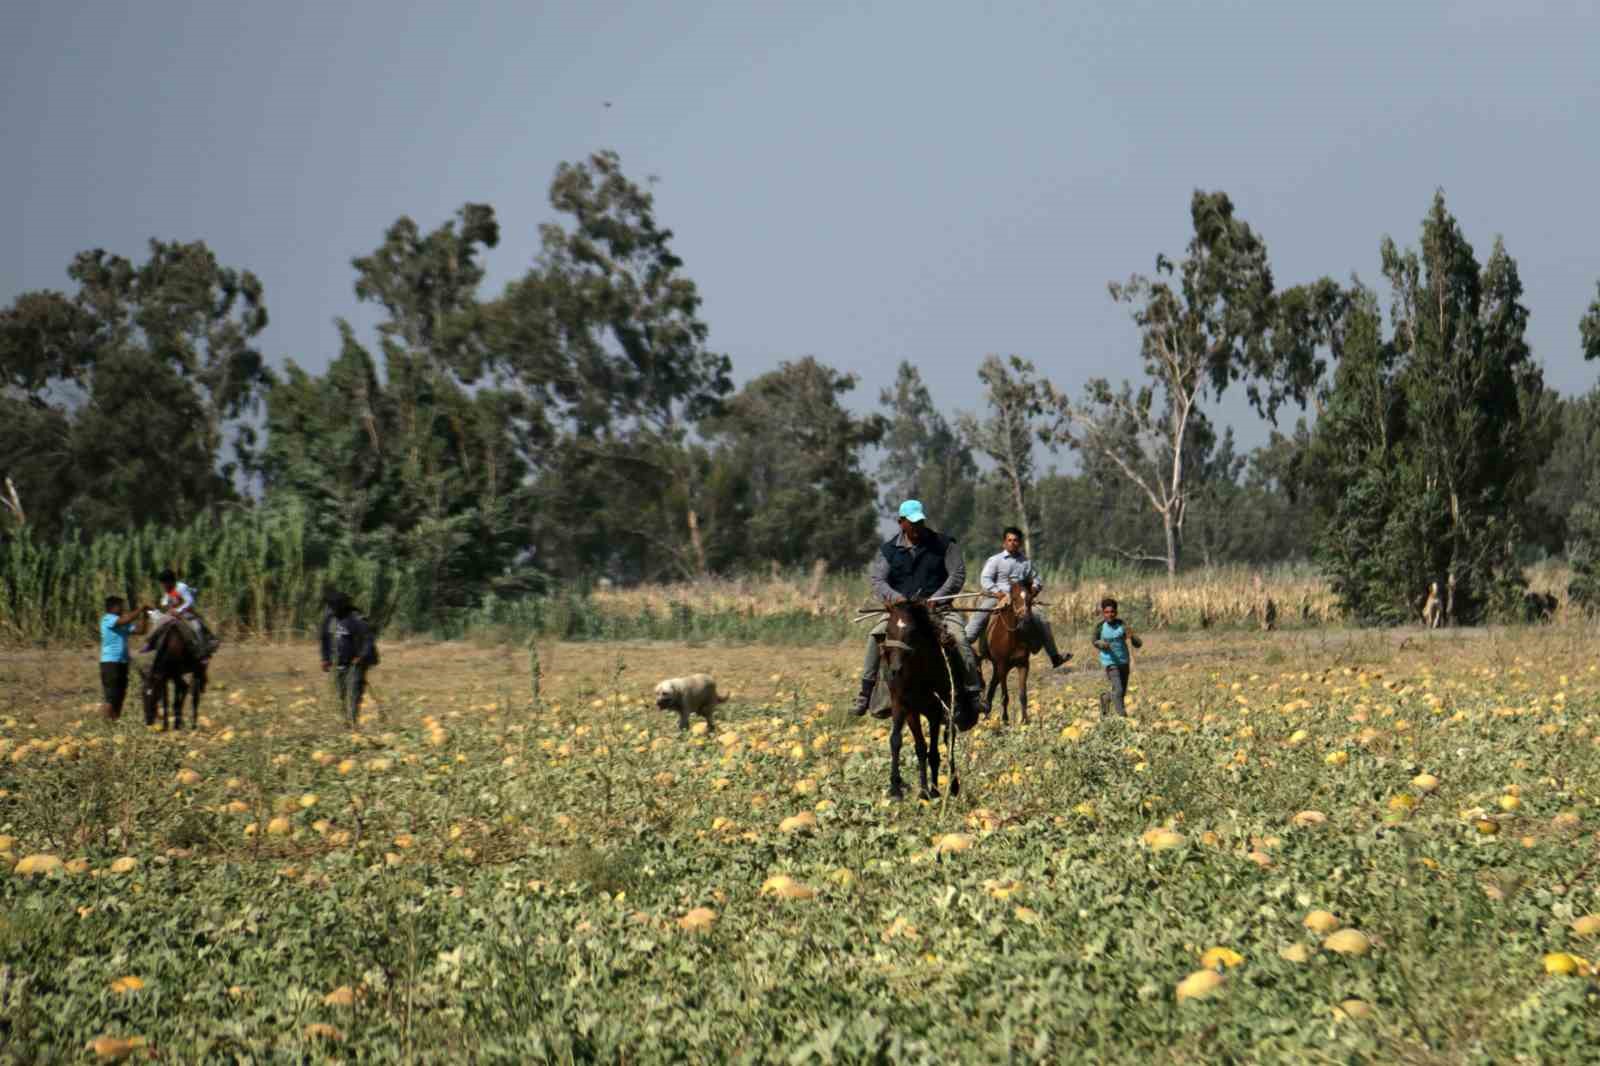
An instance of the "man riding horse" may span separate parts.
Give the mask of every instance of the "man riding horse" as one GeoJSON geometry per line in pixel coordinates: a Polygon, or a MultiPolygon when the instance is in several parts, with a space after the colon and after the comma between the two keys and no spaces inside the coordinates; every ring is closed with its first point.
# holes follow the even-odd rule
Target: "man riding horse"
{"type": "MultiPolygon", "coordinates": [[[[921,502],[907,499],[898,510],[899,535],[882,544],[869,569],[869,579],[874,597],[881,602],[893,603],[905,600],[936,600],[959,593],[965,581],[965,565],[958,542],[928,527],[921,502]]],[[[971,645],[963,639],[962,623],[950,613],[940,612],[940,627],[955,646],[961,668],[956,679],[958,716],[976,715],[981,706],[981,676],[971,645]]],[[[887,633],[888,617],[875,626],[868,637],[860,689],[853,711],[856,716],[864,715],[870,706],[879,671],[880,641],[887,633]]],[[[886,708],[876,716],[885,719],[891,714],[886,708]]]]}
{"type": "MultiPolygon", "coordinates": [[[[1042,589],[1042,579],[1024,551],[1024,535],[1018,527],[1010,526],[1003,531],[1002,551],[990,557],[981,571],[980,584],[985,594],[968,620],[964,635],[967,643],[982,640],[990,614],[1015,583],[1029,589],[1036,597],[1042,589]]],[[[1034,651],[1041,647],[1047,652],[1053,668],[1060,669],[1072,656],[1059,653],[1050,623],[1041,617],[1030,613],[1029,631],[1023,634],[1034,651]]]]}

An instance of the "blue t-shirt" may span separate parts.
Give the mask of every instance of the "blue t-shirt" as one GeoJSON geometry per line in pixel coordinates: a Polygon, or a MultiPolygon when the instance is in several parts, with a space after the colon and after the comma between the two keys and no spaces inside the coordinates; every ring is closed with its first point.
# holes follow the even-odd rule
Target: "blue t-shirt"
{"type": "Polygon", "coordinates": [[[114,613],[106,613],[100,621],[101,647],[101,663],[120,663],[129,661],[127,639],[133,629],[133,623],[118,624],[118,616],[114,613]]]}
{"type": "Polygon", "coordinates": [[[1101,621],[1097,631],[1098,639],[1107,643],[1111,647],[1109,651],[1100,651],[1099,658],[1103,667],[1128,665],[1130,661],[1127,643],[1127,626],[1119,619],[1116,624],[1101,621]]]}

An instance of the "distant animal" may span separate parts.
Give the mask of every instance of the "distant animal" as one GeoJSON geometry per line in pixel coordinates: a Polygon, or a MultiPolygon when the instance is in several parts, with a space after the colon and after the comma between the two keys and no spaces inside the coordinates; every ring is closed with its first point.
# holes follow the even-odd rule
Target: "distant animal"
{"type": "Polygon", "coordinates": [[[1002,722],[1009,722],[1009,674],[1014,670],[1018,673],[1021,722],[1028,723],[1027,692],[1030,656],[1038,650],[1032,631],[1032,592],[1027,585],[1013,581],[1007,594],[991,613],[987,625],[985,639],[988,660],[991,665],[991,675],[984,701],[985,708],[991,707],[996,687],[1000,689],[1002,701],[1002,722]]]}
{"type": "Polygon", "coordinates": [[[718,695],[713,677],[707,674],[701,673],[660,681],[655,688],[656,705],[661,710],[677,710],[680,730],[688,730],[691,715],[698,714],[704,718],[708,730],[713,727],[713,711],[715,706],[726,701],[727,697],[718,695]]]}
{"type": "MultiPolygon", "coordinates": [[[[926,800],[938,797],[939,752],[938,733],[948,720],[946,709],[956,705],[951,679],[960,675],[960,665],[945,658],[958,653],[944,644],[943,629],[934,618],[926,602],[905,600],[886,604],[887,626],[882,641],[881,676],[887,684],[891,707],[892,726],[890,735],[891,771],[888,795],[900,799],[905,791],[899,768],[904,726],[910,724],[919,765],[919,796],[926,800]],[[929,726],[926,739],[923,730],[924,719],[929,726]]],[[[956,714],[955,725],[964,733],[976,724],[979,711],[975,704],[967,714],[956,714]]],[[[956,765],[952,760],[949,791],[952,796],[959,796],[960,786],[956,765]]]]}
{"type": "MultiPolygon", "coordinates": [[[[196,728],[200,699],[207,685],[207,662],[198,655],[198,641],[184,620],[170,620],[155,633],[156,646],[153,660],[143,675],[142,693],[145,725],[155,725],[157,706],[161,710],[161,727],[163,731],[173,727],[181,729],[184,701],[192,693],[190,728],[196,728]],[[168,686],[173,687],[169,718],[168,686]]],[[[164,616],[151,610],[140,629],[155,623],[164,616]]]]}
{"type": "Polygon", "coordinates": [[[1554,594],[1529,592],[1524,595],[1523,603],[1525,620],[1530,623],[1547,623],[1552,621],[1560,603],[1554,594]]]}
{"type": "Polygon", "coordinates": [[[1432,581],[1429,586],[1429,591],[1422,610],[1422,614],[1424,625],[1429,628],[1437,628],[1441,625],[1443,612],[1442,602],[1438,594],[1438,581],[1432,581]]]}

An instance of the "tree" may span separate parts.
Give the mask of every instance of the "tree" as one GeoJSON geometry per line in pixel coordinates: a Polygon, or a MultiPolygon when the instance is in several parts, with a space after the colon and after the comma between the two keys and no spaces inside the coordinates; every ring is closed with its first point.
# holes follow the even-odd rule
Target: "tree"
{"type": "MultiPolygon", "coordinates": [[[[1574,573],[1568,589],[1570,598],[1588,613],[1600,612],[1600,471],[1594,462],[1596,437],[1600,435],[1600,387],[1596,387],[1583,402],[1584,406],[1575,421],[1582,427],[1588,447],[1589,464],[1583,482],[1584,488],[1568,519],[1567,554],[1574,573]]],[[[1585,360],[1600,359],[1600,294],[1579,321],[1579,335],[1585,360]]],[[[1558,477],[1563,471],[1553,471],[1558,477]]]]}
{"type": "Polygon", "coordinates": [[[1012,354],[1006,362],[991,354],[981,364],[977,375],[984,387],[989,417],[981,419],[973,413],[959,416],[960,435],[968,446],[986,455],[994,464],[994,478],[1000,486],[1012,519],[1022,529],[1031,552],[1040,550],[1032,533],[1037,524],[1037,509],[1033,499],[1034,447],[1038,434],[1037,420],[1044,412],[1049,385],[1035,378],[1035,365],[1012,354]]]}
{"type": "Polygon", "coordinates": [[[889,410],[882,446],[884,455],[877,472],[883,491],[880,508],[891,515],[903,500],[914,497],[933,509],[940,531],[964,543],[975,521],[977,468],[969,447],[934,404],[917,368],[903,360],[897,370],[895,386],[880,391],[880,404],[889,410]]]}
{"type": "Polygon", "coordinates": [[[1128,306],[1141,335],[1141,355],[1148,383],[1136,391],[1127,383],[1117,390],[1104,378],[1088,381],[1081,402],[1051,388],[1049,400],[1056,416],[1048,437],[1110,459],[1161,520],[1169,576],[1178,572],[1188,502],[1194,434],[1203,399],[1220,397],[1232,383],[1243,381],[1252,405],[1272,420],[1285,400],[1305,404],[1325,369],[1317,348],[1339,311],[1339,289],[1328,281],[1280,294],[1275,291],[1264,242],[1235,213],[1227,194],[1196,191],[1190,204],[1194,234],[1180,263],[1158,254],[1154,278],[1138,275],[1108,287],[1113,300],[1128,306]]]}
{"type": "Polygon", "coordinates": [[[67,271],[77,291],[25,293],[0,314],[0,449],[19,509],[44,536],[56,536],[73,527],[83,535],[144,522],[179,523],[235,495],[231,481],[236,461],[249,460],[255,437],[247,420],[272,379],[252,341],[268,320],[261,285],[251,273],[221,266],[204,244],[151,241],[149,259],[141,264],[98,250],[78,254],[67,271]]]}
{"type": "MultiPolygon", "coordinates": [[[[703,488],[690,434],[696,421],[717,413],[732,387],[728,357],[707,350],[708,327],[699,316],[700,295],[671,247],[672,233],[657,223],[651,194],[625,177],[615,152],[599,152],[579,164],[561,164],[550,187],[551,205],[571,223],[542,226],[542,250],[532,269],[508,288],[491,310],[486,365],[521,391],[534,423],[552,429],[535,463],[541,482],[539,498],[553,502],[593,494],[598,488],[636,500],[642,490],[673,496],[679,509],[672,522],[653,531],[656,547],[675,557],[685,557],[669,545],[685,543],[693,577],[705,574],[709,565],[700,528],[703,488]]],[[[609,542],[598,512],[588,513],[585,537],[577,538],[541,517],[541,550],[562,554],[577,564],[603,565],[604,559],[571,554],[580,538],[598,550],[609,542]]]]}
{"type": "Polygon", "coordinates": [[[1522,515],[1552,441],[1541,374],[1523,337],[1527,319],[1515,264],[1499,240],[1481,267],[1439,193],[1423,223],[1420,249],[1402,252],[1387,238],[1382,245],[1384,270],[1392,291],[1391,337],[1385,341],[1375,296],[1358,288],[1352,301],[1341,362],[1318,435],[1318,469],[1334,504],[1323,553],[1336,590],[1348,608],[1365,620],[1391,622],[1413,617],[1430,582],[1437,582],[1448,624],[1477,622],[1498,607],[1508,608],[1522,586],[1516,563],[1522,515]]]}
{"type": "Polygon", "coordinates": [[[757,569],[771,565],[796,566],[822,560],[834,566],[861,566],[875,544],[874,485],[861,468],[863,449],[882,440],[887,421],[880,415],[857,417],[844,408],[839,399],[857,386],[858,379],[806,357],[754,378],[729,401],[724,412],[704,423],[706,437],[713,447],[712,470],[719,483],[736,488],[736,507],[723,502],[718,511],[727,517],[709,531],[719,568],[757,569]]]}

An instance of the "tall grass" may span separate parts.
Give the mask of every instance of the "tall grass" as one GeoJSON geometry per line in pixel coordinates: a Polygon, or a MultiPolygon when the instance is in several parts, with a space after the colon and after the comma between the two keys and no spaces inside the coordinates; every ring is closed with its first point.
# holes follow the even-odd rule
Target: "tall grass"
{"type": "MultiPolygon", "coordinates": [[[[230,637],[285,638],[305,634],[320,621],[320,590],[328,583],[352,594],[388,637],[428,631],[433,636],[523,643],[530,639],[827,642],[852,638],[863,631],[851,618],[870,601],[865,574],[829,574],[822,566],[790,574],[625,588],[586,583],[510,600],[489,593],[473,608],[441,614],[418,602],[402,561],[342,555],[323,561],[307,542],[305,512],[293,505],[277,509],[240,509],[197,520],[183,530],[147,529],[100,537],[88,544],[39,542],[25,530],[0,545],[0,641],[16,644],[92,640],[105,596],[116,594],[135,604],[156,598],[155,573],[169,566],[198,588],[201,610],[214,627],[230,637]]],[[[1047,614],[1056,625],[1071,628],[1093,624],[1103,596],[1114,596],[1135,626],[1159,629],[1264,627],[1270,617],[1278,628],[1339,625],[1347,621],[1326,581],[1307,565],[1257,570],[1237,566],[1187,573],[1170,582],[1165,575],[1115,562],[1092,560],[1045,572],[1047,614]]],[[[1556,591],[1564,615],[1567,574],[1563,567],[1544,564],[1528,573],[1534,591],[1556,591]]]]}
{"type": "Polygon", "coordinates": [[[153,602],[160,593],[155,574],[169,567],[196,588],[199,608],[213,627],[233,637],[283,635],[313,627],[320,618],[322,586],[330,582],[347,591],[380,622],[394,613],[395,567],[378,560],[339,556],[319,568],[311,566],[305,539],[305,513],[296,505],[276,510],[240,509],[200,518],[181,530],[154,527],[100,536],[87,544],[40,542],[25,528],[0,545],[0,639],[14,644],[91,639],[106,596],[119,595],[132,605],[153,602]]]}

